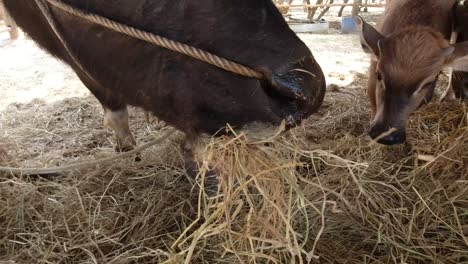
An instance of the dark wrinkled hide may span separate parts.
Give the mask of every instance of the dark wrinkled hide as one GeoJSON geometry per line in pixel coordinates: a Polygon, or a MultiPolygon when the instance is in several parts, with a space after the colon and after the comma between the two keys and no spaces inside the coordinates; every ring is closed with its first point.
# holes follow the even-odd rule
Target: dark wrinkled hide
{"type": "Polygon", "coordinates": [[[194,46],[262,71],[267,78],[263,81],[242,77],[188,57],[111,31],[89,23],[56,9],[52,9],[62,35],[79,61],[95,80],[90,80],[72,61],[50,28],[33,0],[4,0],[6,7],[18,24],[33,39],[50,53],[71,65],[79,77],[104,106],[112,110],[123,109],[127,104],[141,107],[184,132],[195,134],[203,132],[213,134],[228,123],[238,128],[255,121],[278,124],[285,118],[293,125],[312,114],[322,104],[325,88],[325,79],[319,66],[306,46],[289,28],[270,0],[206,0],[188,1],[166,0],[64,0],[64,2],[99,15],[194,46]],[[298,68],[311,72],[292,71],[298,68]]]}

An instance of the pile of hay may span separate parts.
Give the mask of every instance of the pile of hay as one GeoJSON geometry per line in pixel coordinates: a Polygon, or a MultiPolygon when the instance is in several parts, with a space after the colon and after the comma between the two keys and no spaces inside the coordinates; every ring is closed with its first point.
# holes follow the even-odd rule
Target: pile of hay
{"type": "MultiPolygon", "coordinates": [[[[179,151],[180,137],[142,154],[140,162],[126,161],[111,166],[75,172],[56,178],[40,178],[0,175],[0,259],[15,263],[468,263],[468,119],[466,106],[461,103],[430,104],[413,116],[408,129],[410,145],[389,148],[371,144],[365,135],[368,121],[367,105],[363,90],[359,88],[343,92],[338,89],[329,93],[322,111],[298,129],[261,141],[250,141],[244,134],[207,140],[197,148],[196,156],[201,168],[196,181],[186,176],[179,151]],[[217,175],[217,181],[213,181],[213,172],[217,175]]],[[[21,148],[7,151],[20,142],[12,133],[0,140],[2,162],[21,164],[25,161],[14,157],[27,157],[21,148]]],[[[96,156],[113,149],[108,143],[102,143],[96,156]]],[[[354,86],[363,87],[363,79],[354,86]]]]}

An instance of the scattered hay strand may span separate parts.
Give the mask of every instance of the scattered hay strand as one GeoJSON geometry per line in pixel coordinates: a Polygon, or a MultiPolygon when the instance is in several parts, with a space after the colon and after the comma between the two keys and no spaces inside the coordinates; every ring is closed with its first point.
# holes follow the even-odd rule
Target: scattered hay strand
{"type": "MultiPolygon", "coordinates": [[[[188,178],[183,167],[178,139],[148,150],[140,162],[125,161],[81,172],[75,171],[61,177],[46,179],[0,173],[0,253],[2,260],[17,263],[447,263],[466,263],[468,254],[468,119],[466,106],[462,103],[429,104],[411,117],[408,129],[409,145],[389,148],[371,144],[366,135],[368,116],[365,97],[330,92],[321,111],[302,126],[291,131],[260,140],[232,131],[235,136],[203,139],[196,150],[196,159],[200,166],[200,172],[196,180],[188,178]]],[[[3,165],[29,164],[42,166],[103,156],[113,151],[109,140],[97,140],[110,135],[101,128],[100,120],[94,114],[100,107],[81,100],[72,101],[64,104],[50,106],[38,104],[35,113],[4,112],[0,142],[0,160],[3,165]],[[96,142],[88,146],[85,142],[96,142]]],[[[131,119],[138,128],[137,138],[145,138],[154,132],[161,133],[160,127],[148,127],[143,116],[131,112],[131,119]]]]}
{"type": "Polygon", "coordinates": [[[161,144],[176,132],[173,128],[165,134],[159,138],[155,139],[136,148],[130,151],[124,153],[116,154],[110,157],[100,159],[92,161],[87,161],[73,164],[65,165],[60,166],[52,168],[30,168],[0,167],[0,172],[13,174],[32,175],[47,175],[63,173],[69,171],[84,169],[88,169],[92,168],[96,166],[101,166],[113,163],[126,158],[133,157],[139,154],[143,151],[157,144],[161,144]]]}
{"type": "MultiPolygon", "coordinates": [[[[203,144],[197,155],[201,168],[198,184],[206,185],[207,175],[216,171],[218,180],[216,195],[208,195],[200,191],[199,229],[191,227],[177,240],[176,255],[187,263],[194,263],[208,251],[216,255],[220,262],[229,255],[237,263],[378,263],[395,262],[418,263],[462,263],[468,261],[468,244],[466,239],[468,228],[467,208],[468,186],[466,180],[468,176],[467,158],[468,128],[464,125],[467,111],[462,104],[448,105],[432,104],[415,115],[410,128],[413,146],[402,147],[384,148],[370,144],[348,134],[337,136],[332,132],[339,123],[342,131],[353,131],[353,119],[357,117],[355,112],[351,111],[340,116],[333,114],[303,128],[264,141],[253,141],[243,134],[228,138],[210,139],[203,144]],[[305,139],[310,135],[318,137],[323,147],[319,148],[305,139]],[[418,154],[417,150],[423,148],[432,155],[418,154]],[[343,122],[328,122],[338,117],[342,118],[343,122]],[[435,125],[440,127],[438,136],[433,130],[435,125]],[[440,143],[433,139],[444,139],[440,143]],[[435,158],[424,159],[425,155],[435,158]]],[[[342,106],[357,105],[353,109],[364,115],[358,104],[353,104],[348,101],[342,106]]]]}

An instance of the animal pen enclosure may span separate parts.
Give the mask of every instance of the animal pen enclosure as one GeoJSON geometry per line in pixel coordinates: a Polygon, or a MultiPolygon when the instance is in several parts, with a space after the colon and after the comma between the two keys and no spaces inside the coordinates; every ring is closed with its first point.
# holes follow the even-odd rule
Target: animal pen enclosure
{"type": "Polygon", "coordinates": [[[289,0],[274,0],[275,3],[280,11],[283,15],[287,14],[291,7],[302,7],[307,14],[307,19],[310,21],[319,20],[323,18],[330,10],[330,8],[339,7],[338,16],[341,17],[346,7],[352,7],[351,14],[354,15],[358,15],[362,8],[363,12],[367,12],[369,7],[385,7],[387,1],[379,0],[378,2],[375,0],[355,0],[350,3],[349,4],[349,0],[344,0],[335,2],[335,0],[317,0],[314,4],[309,0],[303,0],[301,5],[299,1],[289,0]],[[316,12],[320,9],[319,13],[316,12]]]}
{"type": "MultiPolygon", "coordinates": [[[[202,172],[196,180],[186,176],[180,145],[182,138],[180,134],[139,155],[139,159],[127,159],[108,165],[68,172],[58,176],[38,177],[0,173],[0,263],[323,263],[468,263],[468,113],[466,104],[460,102],[430,103],[411,117],[409,144],[399,147],[383,147],[370,142],[366,135],[368,116],[368,104],[365,94],[368,58],[361,50],[357,35],[341,35],[335,22],[329,34],[299,34],[324,69],[329,83],[325,104],[318,113],[294,130],[261,140],[252,140],[240,133],[233,137],[205,138],[197,148],[196,156],[202,172]],[[214,184],[207,170],[216,170],[217,180],[214,184]]],[[[43,52],[26,37],[11,43],[4,24],[0,26],[0,166],[29,167],[50,167],[114,155],[112,134],[102,126],[101,107],[70,69],[43,52]]],[[[166,132],[164,124],[154,120],[148,123],[141,111],[131,108],[130,119],[140,144],[166,132]]],[[[376,21],[382,9],[372,9],[362,15],[368,20],[376,21]]],[[[442,75],[438,95],[447,84],[447,78],[442,75]]],[[[336,22],[335,13],[328,13],[327,21],[336,22]]]]}

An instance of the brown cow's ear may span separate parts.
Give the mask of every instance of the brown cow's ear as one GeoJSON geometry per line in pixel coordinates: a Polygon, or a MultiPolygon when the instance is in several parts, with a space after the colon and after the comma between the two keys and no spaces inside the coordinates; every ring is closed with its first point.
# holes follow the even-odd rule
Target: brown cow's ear
{"type": "Polygon", "coordinates": [[[380,53],[379,50],[379,42],[385,39],[385,37],[381,34],[374,28],[363,20],[361,16],[356,16],[354,17],[356,24],[357,28],[360,33],[361,43],[365,52],[374,54],[374,55],[378,57],[380,53]]]}
{"type": "Polygon", "coordinates": [[[466,42],[462,42],[455,44],[451,47],[442,49],[442,54],[446,56],[447,58],[446,66],[453,68],[453,70],[457,71],[461,71],[468,72],[468,41],[466,42]]]}

